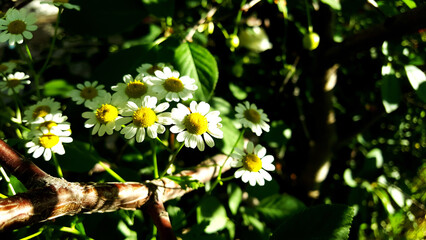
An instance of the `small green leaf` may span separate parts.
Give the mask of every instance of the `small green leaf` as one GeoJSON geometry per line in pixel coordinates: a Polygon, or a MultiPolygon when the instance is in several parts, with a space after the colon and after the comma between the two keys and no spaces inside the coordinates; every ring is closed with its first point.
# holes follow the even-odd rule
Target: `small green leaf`
{"type": "Polygon", "coordinates": [[[256,208],[259,212],[265,219],[268,223],[275,223],[279,222],[287,216],[289,216],[301,211],[306,208],[304,204],[296,198],[287,194],[276,194],[262,199],[260,203],[256,208]]]}
{"type": "Polygon", "coordinates": [[[204,229],[205,233],[214,233],[223,229],[226,227],[226,223],[228,219],[225,207],[221,204],[217,198],[212,196],[208,196],[202,200],[200,204],[197,208],[197,221],[199,224],[206,220],[208,223],[207,227],[204,229]]]}
{"type": "Polygon", "coordinates": [[[198,87],[193,97],[198,101],[208,101],[212,96],[217,83],[218,77],[218,69],[216,61],[214,57],[210,53],[207,49],[199,45],[192,43],[182,43],[175,51],[175,59],[176,67],[180,72],[181,76],[188,76],[196,80],[196,83],[198,87]]]}
{"type": "Polygon", "coordinates": [[[341,10],[341,5],[339,0],[321,0],[322,3],[323,1],[323,3],[328,5],[335,10],[341,10]]]}
{"type": "Polygon", "coordinates": [[[174,230],[177,230],[181,228],[186,225],[187,221],[186,220],[186,215],[184,211],[178,207],[176,206],[168,205],[167,207],[167,211],[171,219],[172,226],[174,230]]]}
{"type": "Polygon", "coordinates": [[[230,183],[227,187],[227,192],[229,196],[228,202],[230,210],[233,215],[236,215],[239,206],[242,200],[242,191],[240,187],[236,184],[234,183],[230,183]]]}
{"type": "Polygon", "coordinates": [[[401,0],[411,9],[416,8],[416,3],[412,0],[401,0]]]}
{"type": "Polygon", "coordinates": [[[47,96],[59,96],[64,97],[68,96],[69,92],[70,91],[74,89],[74,87],[73,86],[68,84],[67,81],[66,81],[62,79],[56,79],[50,81],[45,84],[44,85],[44,95],[47,96]]]}
{"type": "Polygon", "coordinates": [[[426,102],[426,76],[424,72],[417,67],[412,65],[409,65],[405,66],[406,73],[411,85],[416,92],[419,97],[422,101],[426,102]]]}
{"type": "Polygon", "coordinates": [[[381,87],[382,101],[386,111],[388,113],[392,112],[398,108],[400,100],[401,100],[401,92],[400,87],[399,80],[395,77],[393,69],[389,66],[383,66],[382,69],[382,82],[381,87]]]}
{"type": "Polygon", "coordinates": [[[354,212],[351,207],[344,205],[339,205],[321,205],[310,208],[298,213],[293,216],[286,219],[276,230],[272,235],[271,240],[280,239],[290,239],[319,240],[317,239],[326,240],[343,240],[348,239],[351,225],[354,216],[354,212]]]}
{"type": "Polygon", "coordinates": [[[235,98],[239,100],[243,100],[246,99],[248,94],[241,88],[233,83],[231,81],[229,84],[229,88],[235,98]]]}
{"type": "Polygon", "coordinates": [[[194,179],[190,179],[193,177],[189,176],[165,176],[168,178],[181,186],[181,188],[185,190],[189,188],[193,189],[197,189],[204,186],[204,184],[194,179]]]}

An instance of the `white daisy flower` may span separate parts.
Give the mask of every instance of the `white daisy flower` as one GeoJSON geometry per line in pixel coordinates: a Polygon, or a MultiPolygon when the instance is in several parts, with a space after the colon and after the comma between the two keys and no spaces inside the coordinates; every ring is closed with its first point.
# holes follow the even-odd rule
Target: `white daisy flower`
{"type": "MultiPolygon", "coordinates": [[[[148,63],[144,63],[139,67],[135,70],[140,74],[142,74],[145,76],[153,76],[155,75],[155,71],[160,70],[158,71],[163,71],[164,67],[168,66],[164,63],[158,63],[153,65],[153,64],[148,63]]],[[[172,69],[171,65],[170,67],[169,65],[168,67],[172,69]]]]}
{"type": "Polygon", "coordinates": [[[84,126],[87,128],[92,128],[92,135],[99,134],[97,135],[102,136],[106,133],[109,135],[113,134],[113,129],[120,130],[122,124],[118,124],[116,121],[122,118],[119,114],[124,103],[118,98],[112,98],[110,93],[107,93],[101,98],[97,101],[87,105],[92,111],[82,113],[82,117],[87,119],[84,126]]]}
{"type": "Polygon", "coordinates": [[[71,131],[61,131],[58,129],[53,129],[49,130],[44,127],[40,128],[40,129],[33,132],[34,138],[29,142],[24,145],[28,148],[28,154],[32,154],[34,158],[38,158],[42,155],[47,162],[52,158],[52,153],[56,153],[62,155],[66,152],[62,144],[63,143],[69,143],[74,140],[70,137],[71,131]]]}
{"type": "Polygon", "coordinates": [[[28,109],[24,111],[24,122],[31,123],[39,117],[44,117],[49,113],[53,114],[61,112],[60,109],[60,103],[53,100],[55,99],[49,97],[45,98],[40,101],[39,101],[34,105],[30,106],[28,109]]]}
{"type": "Polygon", "coordinates": [[[172,71],[169,67],[164,67],[163,71],[155,71],[155,76],[150,79],[154,85],[152,89],[157,94],[159,99],[165,98],[168,102],[173,101],[177,102],[181,99],[185,101],[193,97],[193,93],[199,88],[195,83],[195,80],[187,76],[179,77],[180,73],[176,71],[172,71]]]}
{"type": "Polygon", "coordinates": [[[235,116],[244,127],[249,128],[258,136],[260,136],[262,132],[262,128],[265,132],[269,132],[270,128],[270,127],[266,122],[270,121],[269,120],[269,119],[262,109],[258,109],[255,104],[251,104],[247,101],[245,101],[244,104],[239,103],[235,108],[235,110],[237,113],[235,116]]]}
{"type": "Polygon", "coordinates": [[[33,12],[28,14],[24,8],[19,10],[14,8],[10,8],[5,15],[5,19],[0,19],[0,31],[3,30],[0,34],[0,42],[4,42],[9,41],[9,45],[15,45],[15,43],[22,44],[24,38],[28,39],[32,39],[33,35],[30,31],[35,31],[38,26],[34,25],[37,20],[36,16],[33,12]]]}
{"type": "Polygon", "coordinates": [[[271,176],[267,171],[271,171],[275,170],[275,166],[272,163],[274,159],[272,155],[266,155],[266,149],[260,145],[254,146],[253,142],[248,142],[245,154],[242,149],[236,148],[234,153],[231,155],[232,159],[230,163],[231,167],[239,168],[234,174],[235,178],[241,178],[244,183],[249,182],[251,186],[255,186],[257,182],[257,184],[261,186],[265,185],[265,180],[269,181],[273,180],[271,176]]]}
{"type": "Polygon", "coordinates": [[[55,129],[62,131],[66,131],[70,130],[70,123],[65,121],[69,118],[67,116],[63,116],[62,113],[58,113],[50,114],[50,113],[43,117],[39,117],[35,120],[32,123],[32,129],[35,130],[43,128],[47,128],[48,130],[55,129]]]}
{"type": "Polygon", "coordinates": [[[74,101],[79,105],[83,103],[86,107],[92,103],[90,102],[96,101],[96,97],[97,98],[101,97],[107,93],[104,89],[103,91],[104,85],[98,85],[97,81],[90,82],[85,80],[84,84],[79,83],[78,85],[77,83],[77,89],[71,90],[70,95],[73,101],[74,101]]]}
{"type": "Polygon", "coordinates": [[[11,73],[16,67],[16,63],[12,62],[4,62],[0,64],[0,73],[2,74],[11,73]]]}
{"type": "Polygon", "coordinates": [[[0,83],[0,89],[3,90],[7,90],[7,94],[12,96],[14,92],[17,93],[24,89],[24,84],[30,84],[31,82],[32,81],[28,80],[29,76],[22,72],[15,72],[17,73],[7,75],[7,78],[3,77],[3,81],[1,82],[0,83]]]}
{"type": "Polygon", "coordinates": [[[142,78],[142,75],[138,75],[135,79],[129,74],[125,75],[123,78],[124,83],[119,83],[116,85],[111,87],[112,90],[116,92],[115,94],[114,92],[114,97],[118,97],[122,99],[127,101],[128,100],[132,101],[140,98],[141,99],[145,96],[150,94],[150,92],[152,84],[144,78],[142,78]]]}
{"type": "Polygon", "coordinates": [[[177,108],[172,109],[172,120],[175,125],[170,128],[170,131],[177,134],[176,139],[179,142],[185,142],[186,147],[194,148],[197,146],[200,151],[204,151],[204,140],[209,147],[213,147],[215,143],[211,136],[221,139],[223,138],[223,133],[220,129],[223,125],[219,122],[222,120],[219,116],[220,112],[216,111],[209,112],[211,106],[207,103],[201,101],[198,105],[195,101],[192,101],[189,108],[180,103],[177,104],[177,108]]]}
{"type": "Polygon", "coordinates": [[[133,122],[122,129],[120,133],[122,133],[126,139],[130,139],[135,137],[137,142],[142,142],[145,138],[145,131],[149,137],[153,139],[157,138],[157,133],[161,134],[165,132],[165,128],[164,125],[168,125],[172,123],[171,118],[171,113],[168,112],[164,113],[160,113],[165,111],[169,107],[169,103],[162,103],[156,106],[157,102],[157,98],[155,97],[147,96],[143,99],[139,99],[135,101],[129,101],[127,104],[127,109],[123,110],[123,118],[117,121],[122,124],[126,124],[132,121],[133,122]]]}

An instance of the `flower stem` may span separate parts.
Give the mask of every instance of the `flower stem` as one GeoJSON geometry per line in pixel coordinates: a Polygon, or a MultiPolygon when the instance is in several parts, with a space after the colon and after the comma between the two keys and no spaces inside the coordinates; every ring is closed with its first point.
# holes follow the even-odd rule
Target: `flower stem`
{"type": "Polygon", "coordinates": [[[63,13],[63,9],[64,8],[60,7],[58,12],[56,21],[55,23],[54,32],[51,43],[50,45],[48,54],[44,63],[42,67],[37,75],[41,76],[42,74],[46,69],[53,53],[53,50],[56,42],[58,29],[61,15],[62,11],[63,13]]]}
{"type": "Polygon", "coordinates": [[[160,176],[160,178],[165,176],[167,172],[167,171],[174,162],[178,154],[183,147],[184,146],[184,142],[182,142],[182,144],[180,146],[173,155],[172,159],[171,159],[166,167],[160,176]]]}
{"type": "Polygon", "coordinates": [[[237,17],[235,21],[235,24],[233,34],[236,35],[237,35],[238,31],[238,24],[240,23],[242,15],[243,9],[242,11],[242,7],[246,4],[246,0],[242,0],[239,11],[238,12],[237,17]]]}
{"type": "MultiPolygon", "coordinates": [[[[239,142],[244,134],[245,130],[245,128],[241,131],[239,136],[234,144],[232,150],[231,148],[231,152],[227,155],[227,157],[221,166],[219,170],[218,175],[216,179],[212,185],[208,192],[208,194],[211,194],[214,189],[217,185],[218,184],[222,184],[223,181],[221,177],[223,168],[225,165],[227,161],[231,155],[234,151],[239,142]]],[[[229,178],[225,178],[227,179],[229,178]]],[[[224,180],[226,181],[228,180],[224,180]]]]}
{"type": "Polygon", "coordinates": [[[39,228],[41,229],[37,232],[26,237],[19,239],[22,240],[28,240],[36,237],[41,234],[44,230],[44,228],[39,228]]]}
{"type": "Polygon", "coordinates": [[[113,177],[117,180],[123,183],[127,182],[120,176],[105,164],[101,161],[98,161],[98,165],[99,164],[113,177]]]}
{"type": "Polygon", "coordinates": [[[155,179],[159,177],[158,167],[157,160],[157,146],[155,142],[151,142],[152,146],[153,155],[153,159],[151,160],[153,160],[154,176],[155,179]]]}
{"type": "Polygon", "coordinates": [[[313,29],[311,20],[310,11],[310,7],[308,3],[308,0],[303,1],[305,2],[305,6],[307,18],[308,26],[308,31],[309,33],[313,32],[313,29]]]}
{"type": "Polygon", "coordinates": [[[16,191],[14,190],[13,186],[10,181],[10,179],[5,171],[3,167],[0,167],[0,169],[1,173],[8,184],[8,186],[11,191],[13,195],[16,195],[16,191]]]}
{"type": "Polygon", "coordinates": [[[59,177],[62,178],[63,178],[63,173],[58,161],[57,160],[56,154],[52,152],[52,156],[54,163],[55,166],[59,177]]]}

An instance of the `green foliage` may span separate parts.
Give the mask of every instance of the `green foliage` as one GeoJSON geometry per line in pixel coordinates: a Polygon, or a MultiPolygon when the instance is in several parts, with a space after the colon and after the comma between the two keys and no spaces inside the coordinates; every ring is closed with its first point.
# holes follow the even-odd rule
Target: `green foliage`
{"type": "Polygon", "coordinates": [[[305,210],[287,219],[280,225],[274,233],[271,239],[282,239],[286,238],[291,239],[334,239],[339,240],[344,239],[348,239],[351,224],[354,216],[354,212],[352,208],[344,205],[324,205],[322,206],[316,206],[305,210]]]}
{"type": "Polygon", "coordinates": [[[166,177],[180,185],[181,188],[185,190],[189,189],[188,188],[196,190],[197,189],[204,186],[205,185],[197,180],[191,179],[191,176],[166,176],[166,177]]]}

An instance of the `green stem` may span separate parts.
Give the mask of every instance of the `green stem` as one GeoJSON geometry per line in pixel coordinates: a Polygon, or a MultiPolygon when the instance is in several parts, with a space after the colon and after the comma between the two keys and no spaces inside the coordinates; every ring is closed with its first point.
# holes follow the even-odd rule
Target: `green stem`
{"type": "Polygon", "coordinates": [[[123,183],[127,182],[120,176],[105,164],[101,161],[98,161],[98,165],[99,164],[113,177],[117,180],[123,183]]]}
{"type": "Polygon", "coordinates": [[[53,53],[54,47],[56,42],[57,36],[61,14],[63,12],[63,8],[61,7],[60,7],[58,12],[56,21],[55,23],[54,32],[51,43],[50,45],[48,54],[44,63],[42,67],[37,75],[41,76],[42,74],[46,69],[53,53]]]}
{"type": "Polygon", "coordinates": [[[160,178],[164,177],[166,175],[167,171],[174,162],[178,154],[183,147],[184,146],[184,142],[182,142],[182,143],[175,153],[173,155],[172,159],[171,159],[166,167],[160,176],[160,178]]]}
{"type": "Polygon", "coordinates": [[[212,185],[208,192],[208,194],[211,194],[214,189],[217,185],[218,184],[222,184],[223,180],[221,178],[223,168],[231,155],[234,151],[239,142],[244,134],[245,130],[245,128],[244,127],[242,131],[241,131],[239,136],[234,144],[232,150],[231,148],[231,152],[227,155],[227,157],[224,162],[221,166],[219,170],[218,175],[216,179],[212,185]]]}
{"type": "Polygon", "coordinates": [[[233,34],[236,35],[237,35],[238,31],[238,24],[240,23],[242,15],[242,7],[246,4],[246,0],[242,0],[239,11],[238,12],[237,17],[235,23],[233,34]]]}
{"type": "Polygon", "coordinates": [[[39,228],[41,229],[37,232],[26,237],[19,239],[22,240],[28,240],[33,238],[36,237],[41,234],[44,230],[43,228],[39,228]]]}
{"type": "Polygon", "coordinates": [[[151,142],[152,146],[153,156],[153,163],[154,173],[154,177],[156,180],[159,176],[157,160],[157,146],[155,142],[151,142]]]}
{"type": "Polygon", "coordinates": [[[161,140],[158,136],[156,139],[161,145],[161,146],[165,148],[168,152],[173,153],[173,151],[161,140]]]}
{"type": "Polygon", "coordinates": [[[308,25],[308,29],[309,33],[313,32],[313,29],[311,20],[310,11],[310,7],[308,3],[308,0],[305,0],[305,6],[307,18],[308,25]]]}
{"type": "Polygon", "coordinates": [[[58,161],[57,160],[56,154],[52,152],[52,156],[54,163],[55,166],[59,177],[62,178],[63,178],[63,173],[58,161]]]}
{"type": "Polygon", "coordinates": [[[11,191],[13,195],[16,195],[16,191],[14,190],[13,186],[10,181],[10,179],[5,171],[3,167],[0,167],[0,169],[1,173],[8,184],[8,186],[11,191]]]}
{"type": "Polygon", "coordinates": [[[20,48],[17,48],[20,52],[23,57],[27,60],[29,69],[30,69],[31,75],[34,76],[34,83],[36,86],[36,94],[38,99],[40,99],[39,80],[38,74],[36,72],[33,65],[33,59],[29,48],[27,44],[25,42],[23,46],[25,48],[25,52],[21,52],[24,51],[20,48]]]}

